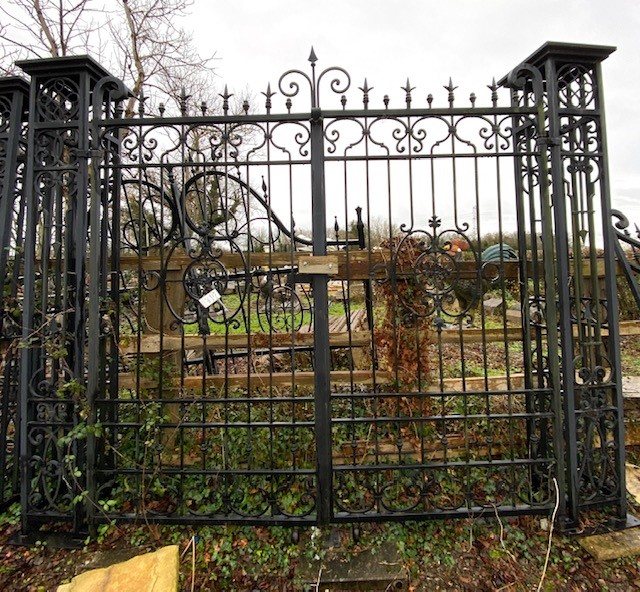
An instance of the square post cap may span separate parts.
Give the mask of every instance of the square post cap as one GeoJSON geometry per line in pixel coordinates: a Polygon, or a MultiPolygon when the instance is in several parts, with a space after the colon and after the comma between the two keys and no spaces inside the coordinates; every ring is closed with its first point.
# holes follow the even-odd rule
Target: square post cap
{"type": "Polygon", "coordinates": [[[0,78],[0,95],[9,95],[15,92],[28,96],[29,92],[29,82],[20,76],[8,76],[0,78]]]}
{"type": "MultiPolygon", "coordinates": [[[[593,64],[601,62],[618,49],[614,46],[610,46],[572,43],[565,42],[547,41],[520,63],[526,63],[541,69],[544,78],[544,71],[542,67],[548,58],[556,61],[559,66],[570,63],[593,64]]],[[[507,80],[508,74],[500,79],[499,84],[504,85],[507,80]]]]}
{"type": "Polygon", "coordinates": [[[68,56],[16,61],[16,66],[20,67],[24,72],[31,76],[54,77],[67,74],[68,75],[83,73],[88,73],[94,81],[96,81],[106,76],[111,76],[113,75],[89,55],[68,56]]]}

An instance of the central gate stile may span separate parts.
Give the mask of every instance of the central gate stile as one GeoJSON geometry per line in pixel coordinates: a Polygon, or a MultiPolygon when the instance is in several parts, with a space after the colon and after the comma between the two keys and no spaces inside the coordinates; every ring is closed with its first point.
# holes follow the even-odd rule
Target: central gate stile
{"type": "Polygon", "coordinates": [[[547,43],[501,81],[489,83],[485,103],[473,93],[465,98],[451,79],[437,95],[420,96],[407,78],[400,100],[375,92],[366,79],[357,87],[342,67],[321,68],[312,49],[308,70],[289,70],[263,92],[263,109],[235,100],[225,87],[217,111],[182,92],[174,108],[136,96],[137,113],[123,83],[86,56],[21,63],[31,76],[25,175],[19,230],[3,239],[24,275],[23,334],[18,426],[23,533],[46,521],[72,521],[77,529],[116,519],[179,523],[320,524],[374,520],[556,513],[566,528],[578,526],[582,509],[604,506],[625,519],[624,455],[614,251],[611,230],[600,64],[613,48],[547,43]],[[14,243],[25,243],[24,265],[14,243]]]}

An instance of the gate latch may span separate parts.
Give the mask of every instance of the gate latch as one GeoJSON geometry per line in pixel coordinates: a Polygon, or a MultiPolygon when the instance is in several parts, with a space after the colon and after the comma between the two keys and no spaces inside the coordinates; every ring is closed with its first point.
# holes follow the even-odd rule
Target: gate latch
{"type": "Polygon", "coordinates": [[[305,255],[299,257],[298,261],[299,265],[299,272],[303,274],[316,275],[324,274],[327,275],[338,275],[339,260],[337,255],[305,255]]]}

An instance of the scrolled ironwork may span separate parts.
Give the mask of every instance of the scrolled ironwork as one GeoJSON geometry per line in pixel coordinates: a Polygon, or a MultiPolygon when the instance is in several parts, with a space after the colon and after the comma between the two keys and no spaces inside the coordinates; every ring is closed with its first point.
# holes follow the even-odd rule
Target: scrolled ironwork
{"type": "MultiPolygon", "coordinates": [[[[576,518],[584,505],[613,506],[621,496],[619,385],[610,264],[601,278],[583,270],[597,267],[597,208],[607,213],[606,161],[595,63],[553,62],[562,48],[551,46],[484,90],[464,97],[451,79],[434,93],[422,93],[407,79],[394,93],[377,95],[366,78],[353,97],[350,72],[339,66],[321,69],[312,50],[308,68],[286,70],[264,93],[264,114],[247,100],[234,112],[231,89],[223,88],[219,113],[183,92],[176,103],[151,112],[141,92],[135,115],[122,110],[128,92],[122,83],[82,57],[50,72],[32,65],[35,112],[31,114],[27,186],[11,216],[23,226],[6,240],[19,260],[18,236],[24,236],[25,262],[9,268],[14,279],[24,274],[24,290],[2,299],[2,339],[15,338],[23,306],[29,349],[23,360],[21,394],[27,479],[22,485],[25,529],[48,519],[93,523],[104,496],[119,500],[107,512],[108,519],[146,519],[167,522],[298,524],[552,511],[557,501],[563,518],[576,518]],[[501,106],[501,85],[511,90],[511,105],[501,106]],[[562,500],[555,499],[554,479],[560,484],[562,500]]],[[[633,238],[621,216],[614,231],[632,272],[640,274],[640,233],[633,238]]],[[[8,175],[7,118],[12,107],[0,96],[0,175],[8,175]]],[[[15,392],[18,366],[14,362],[1,385],[15,392]]]]}

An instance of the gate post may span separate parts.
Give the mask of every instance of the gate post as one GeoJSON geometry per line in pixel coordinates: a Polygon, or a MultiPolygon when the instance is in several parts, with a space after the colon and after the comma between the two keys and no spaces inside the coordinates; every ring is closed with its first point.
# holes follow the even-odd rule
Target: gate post
{"type": "Polygon", "coordinates": [[[581,507],[616,506],[617,519],[626,520],[625,460],[616,278],[616,268],[610,224],[610,201],[602,89],[601,62],[614,51],[613,47],[559,43],[547,43],[526,60],[541,71],[546,87],[548,136],[544,141],[549,148],[554,226],[561,360],[561,388],[563,403],[567,494],[566,529],[579,526],[581,507]],[[604,260],[598,258],[597,250],[604,246],[604,260]],[[608,332],[607,342],[602,338],[608,332]]]}
{"type": "MultiPolygon", "coordinates": [[[[540,389],[540,395],[526,398],[526,412],[550,410],[553,414],[552,429],[553,452],[557,490],[558,518],[563,521],[567,513],[566,504],[565,445],[563,433],[563,416],[557,302],[557,278],[554,266],[554,236],[552,207],[549,183],[549,157],[545,131],[546,116],[543,78],[539,69],[525,61],[500,82],[512,90],[511,101],[513,107],[534,108],[534,113],[513,116],[517,220],[518,230],[520,289],[522,316],[525,389],[540,389]],[[529,263],[527,239],[531,241],[529,263]],[[533,279],[533,287],[529,288],[529,278],[533,279]],[[533,338],[535,346],[530,346],[533,338]]],[[[527,426],[527,439],[530,457],[548,457],[550,452],[547,422],[530,422],[527,426]]],[[[544,493],[545,488],[552,494],[551,475],[537,475],[533,472],[531,479],[537,491],[544,493]]]]}
{"type": "MultiPolygon", "coordinates": [[[[90,185],[98,179],[90,171],[91,143],[90,120],[103,110],[100,102],[92,106],[92,95],[100,80],[110,74],[89,56],[68,56],[58,58],[30,60],[16,64],[31,76],[29,104],[27,163],[25,185],[26,220],[25,235],[23,348],[20,393],[20,444],[22,533],[26,534],[42,520],[72,520],[76,534],[83,526],[86,518],[82,499],[89,509],[94,494],[91,458],[87,458],[86,440],[95,411],[87,389],[88,365],[94,371],[103,363],[97,358],[91,361],[87,357],[87,330],[101,315],[101,303],[95,295],[105,280],[95,266],[87,267],[87,255],[94,259],[96,239],[105,253],[107,237],[99,217],[100,204],[91,199],[90,185]]],[[[95,355],[94,332],[89,341],[90,352],[95,355]]]]}
{"type": "Polygon", "coordinates": [[[18,296],[18,277],[21,271],[23,242],[24,202],[22,191],[22,182],[24,162],[24,125],[27,113],[27,100],[29,87],[26,81],[16,76],[0,78],[0,509],[13,500],[18,491],[18,412],[17,408],[19,359],[16,339],[19,335],[21,324],[21,314],[18,296]]]}

